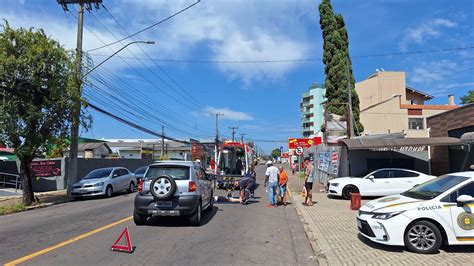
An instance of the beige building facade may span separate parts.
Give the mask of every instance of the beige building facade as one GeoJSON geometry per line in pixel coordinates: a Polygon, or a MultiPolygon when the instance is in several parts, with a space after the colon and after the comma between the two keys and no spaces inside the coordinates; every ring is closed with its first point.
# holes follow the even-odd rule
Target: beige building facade
{"type": "Polygon", "coordinates": [[[433,99],[433,96],[417,90],[406,85],[405,72],[382,71],[378,71],[367,78],[366,80],[356,83],[355,88],[358,94],[360,102],[360,116],[361,122],[364,126],[364,135],[371,135],[378,134],[402,132],[406,133],[406,137],[429,137],[429,132],[425,118],[458,108],[454,103],[454,97],[450,94],[447,105],[425,105],[426,101],[433,99]]]}

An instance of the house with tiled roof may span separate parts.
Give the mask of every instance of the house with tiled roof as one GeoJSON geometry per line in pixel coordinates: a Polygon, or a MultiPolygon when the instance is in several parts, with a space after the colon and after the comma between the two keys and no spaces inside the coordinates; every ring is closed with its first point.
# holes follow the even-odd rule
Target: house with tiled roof
{"type": "Polygon", "coordinates": [[[358,94],[360,103],[360,119],[364,127],[363,135],[367,135],[402,132],[408,137],[429,137],[429,132],[427,125],[426,118],[435,115],[458,108],[455,104],[453,95],[447,95],[447,104],[443,105],[435,105],[425,104],[425,102],[435,98],[431,95],[416,89],[406,84],[405,72],[385,71],[378,71],[361,82],[356,83],[355,88],[358,94]]]}

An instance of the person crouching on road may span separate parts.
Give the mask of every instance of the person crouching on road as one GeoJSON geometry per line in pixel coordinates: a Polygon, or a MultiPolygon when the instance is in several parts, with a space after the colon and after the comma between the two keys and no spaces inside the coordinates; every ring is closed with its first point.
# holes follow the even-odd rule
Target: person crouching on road
{"type": "Polygon", "coordinates": [[[240,188],[240,195],[241,203],[243,204],[247,204],[248,202],[249,197],[253,188],[254,188],[255,184],[254,180],[250,177],[245,177],[240,180],[235,181],[234,186],[240,188]]]}
{"type": "Polygon", "coordinates": [[[254,198],[254,195],[256,183],[256,173],[253,165],[250,165],[248,170],[246,174],[246,177],[248,177],[252,179],[253,181],[253,186],[250,190],[250,197],[254,198]]]}
{"type": "Polygon", "coordinates": [[[271,162],[270,160],[266,162],[267,168],[265,175],[265,180],[264,185],[267,189],[269,194],[269,204],[265,205],[268,207],[276,207],[276,191],[278,184],[278,179],[279,171],[277,167],[273,166],[272,160],[271,162]]]}
{"type": "Polygon", "coordinates": [[[304,159],[304,162],[306,167],[305,174],[305,183],[306,193],[305,201],[302,205],[313,206],[312,195],[312,190],[314,179],[314,168],[308,157],[304,159]],[[308,201],[309,198],[309,203],[308,201]]]}
{"type": "Polygon", "coordinates": [[[279,189],[281,200],[282,205],[286,206],[287,205],[286,200],[287,187],[288,177],[287,173],[285,172],[283,167],[281,165],[279,168],[279,177],[278,181],[279,189]]]}

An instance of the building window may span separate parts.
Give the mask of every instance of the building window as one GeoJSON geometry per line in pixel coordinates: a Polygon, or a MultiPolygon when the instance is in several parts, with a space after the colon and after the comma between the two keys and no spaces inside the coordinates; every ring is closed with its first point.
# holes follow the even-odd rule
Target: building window
{"type": "Polygon", "coordinates": [[[424,128],[424,119],[422,118],[408,118],[408,125],[410,130],[423,130],[424,128]]]}

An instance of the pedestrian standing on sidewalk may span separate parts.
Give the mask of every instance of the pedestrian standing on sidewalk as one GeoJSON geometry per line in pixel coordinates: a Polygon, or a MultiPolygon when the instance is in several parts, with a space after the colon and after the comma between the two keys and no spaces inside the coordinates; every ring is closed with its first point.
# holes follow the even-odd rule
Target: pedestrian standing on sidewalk
{"type": "Polygon", "coordinates": [[[281,199],[282,205],[286,206],[287,205],[286,200],[287,187],[288,177],[287,173],[285,172],[283,167],[281,165],[279,168],[279,178],[278,182],[279,186],[279,190],[281,199]]]}
{"type": "Polygon", "coordinates": [[[309,157],[306,157],[304,161],[306,166],[305,175],[305,182],[306,196],[303,205],[312,206],[313,206],[312,195],[312,190],[314,179],[314,168],[311,162],[309,157]],[[309,203],[308,201],[309,198],[309,203]]]}
{"type": "Polygon", "coordinates": [[[278,184],[278,179],[279,171],[277,167],[273,166],[272,160],[271,162],[270,160],[266,162],[267,168],[265,175],[265,179],[264,186],[268,189],[269,197],[269,204],[266,205],[266,207],[276,207],[276,192],[278,184]]]}

